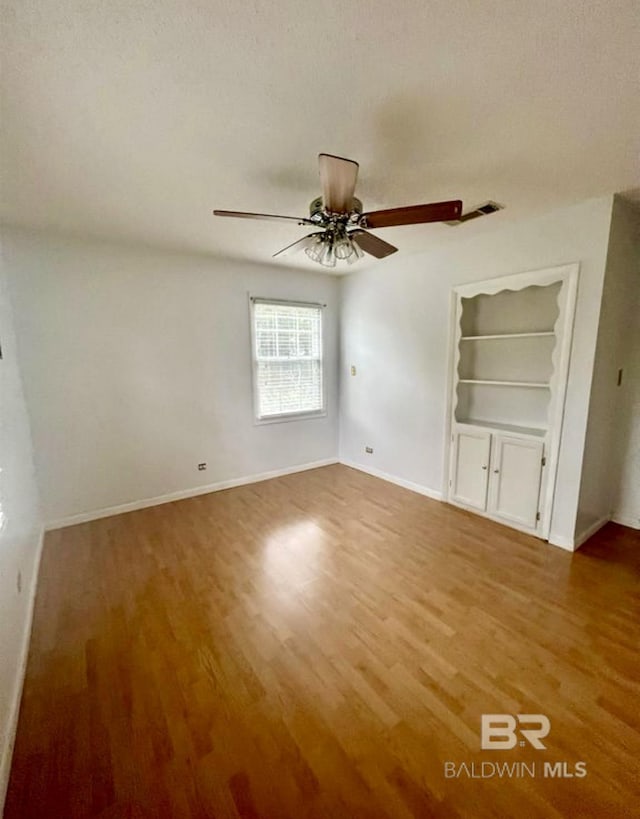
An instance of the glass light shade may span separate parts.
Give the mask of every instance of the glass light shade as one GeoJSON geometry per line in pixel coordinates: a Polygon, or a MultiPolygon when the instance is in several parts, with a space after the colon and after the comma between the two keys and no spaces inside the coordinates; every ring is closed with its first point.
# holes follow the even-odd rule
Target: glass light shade
{"type": "Polygon", "coordinates": [[[343,260],[348,260],[354,253],[354,249],[351,241],[346,234],[336,241],[334,246],[336,258],[343,260]]]}
{"type": "Polygon", "coordinates": [[[313,261],[327,267],[335,267],[338,260],[352,264],[359,259],[363,258],[364,253],[357,243],[346,230],[329,230],[314,235],[309,245],[305,250],[306,255],[313,261]]]}
{"type": "Polygon", "coordinates": [[[306,255],[313,261],[320,263],[324,250],[325,245],[324,234],[315,234],[312,244],[305,248],[306,255]]]}
{"type": "Polygon", "coordinates": [[[334,250],[333,242],[329,240],[324,242],[324,246],[319,262],[323,265],[327,267],[335,267],[336,263],[336,256],[334,250]]]}

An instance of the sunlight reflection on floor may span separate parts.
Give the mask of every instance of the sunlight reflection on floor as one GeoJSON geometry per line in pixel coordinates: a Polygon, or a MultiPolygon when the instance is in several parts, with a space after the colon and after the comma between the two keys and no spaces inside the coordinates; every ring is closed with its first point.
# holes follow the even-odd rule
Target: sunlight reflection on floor
{"type": "Polygon", "coordinates": [[[261,591],[270,595],[272,600],[275,595],[279,603],[289,606],[301,604],[300,591],[313,581],[317,581],[324,576],[323,568],[330,552],[328,534],[312,519],[304,519],[272,530],[265,538],[262,554],[263,580],[261,591]]]}

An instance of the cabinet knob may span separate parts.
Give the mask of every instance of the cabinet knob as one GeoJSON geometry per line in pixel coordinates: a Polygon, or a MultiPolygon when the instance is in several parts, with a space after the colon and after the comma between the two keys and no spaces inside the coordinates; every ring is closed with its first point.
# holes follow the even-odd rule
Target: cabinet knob
{"type": "Polygon", "coordinates": [[[487,466],[485,465],[483,465],[482,468],[482,470],[487,470],[487,466]]]}
{"type": "Polygon", "coordinates": [[[494,469],[494,474],[498,474],[499,473],[499,469],[494,469]]]}

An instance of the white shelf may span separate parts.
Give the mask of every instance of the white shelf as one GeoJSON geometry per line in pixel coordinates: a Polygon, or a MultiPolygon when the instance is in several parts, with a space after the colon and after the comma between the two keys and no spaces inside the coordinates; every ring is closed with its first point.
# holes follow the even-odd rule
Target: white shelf
{"type": "Polygon", "coordinates": [[[499,339],[533,338],[538,337],[549,337],[554,336],[554,331],[540,331],[538,332],[506,333],[485,335],[471,335],[461,336],[460,341],[490,340],[499,339]]]}
{"type": "Polygon", "coordinates": [[[499,431],[542,438],[546,436],[547,432],[546,428],[529,427],[504,423],[497,421],[489,421],[470,418],[466,418],[455,422],[458,425],[472,426],[493,429],[499,431]]]}
{"type": "Polygon", "coordinates": [[[547,286],[530,285],[517,291],[506,289],[494,294],[481,292],[469,298],[463,297],[457,308],[459,320],[458,355],[455,362],[454,422],[469,424],[500,432],[540,439],[545,437],[554,380],[554,351],[557,341],[555,330],[559,309],[558,295],[560,283],[547,286]]]}
{"type": "Polygon", "coordinates": [[[551,385],[547,382],[533,382],[492,380],[466,379],[459,379],[459,384],[471,384],[480,385],[499,386],[516,387],[549,389],[551,385]]]}

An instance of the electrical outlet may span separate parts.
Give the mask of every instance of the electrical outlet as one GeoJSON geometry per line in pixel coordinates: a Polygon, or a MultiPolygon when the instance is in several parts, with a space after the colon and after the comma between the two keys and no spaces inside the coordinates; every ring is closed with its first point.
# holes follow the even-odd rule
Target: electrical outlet
{"type": "Polygon", "coordinates": [[[372,447],[368,446],[365,447],[365,452],[368,454],[373,454],[374,451],[372,447]]]}
{"type": "Polygon", "coordinates": [[[199,471],[205,471],[207,468],[207,463],[205,462],[201,463],[199,463],[197,468],[198,468],[199,471]]]}
{"type": "Polygon", "coordinates": [[[356,369],[355,365],[351,365],[350,371],[352,376],[356,376],[356,369]]]}
{"type": "Polygon", "coordinates": [[[22,574],[20,570],[17,572],[16,585],[18,594],[20,594],[22,590],[22,574]]]}

